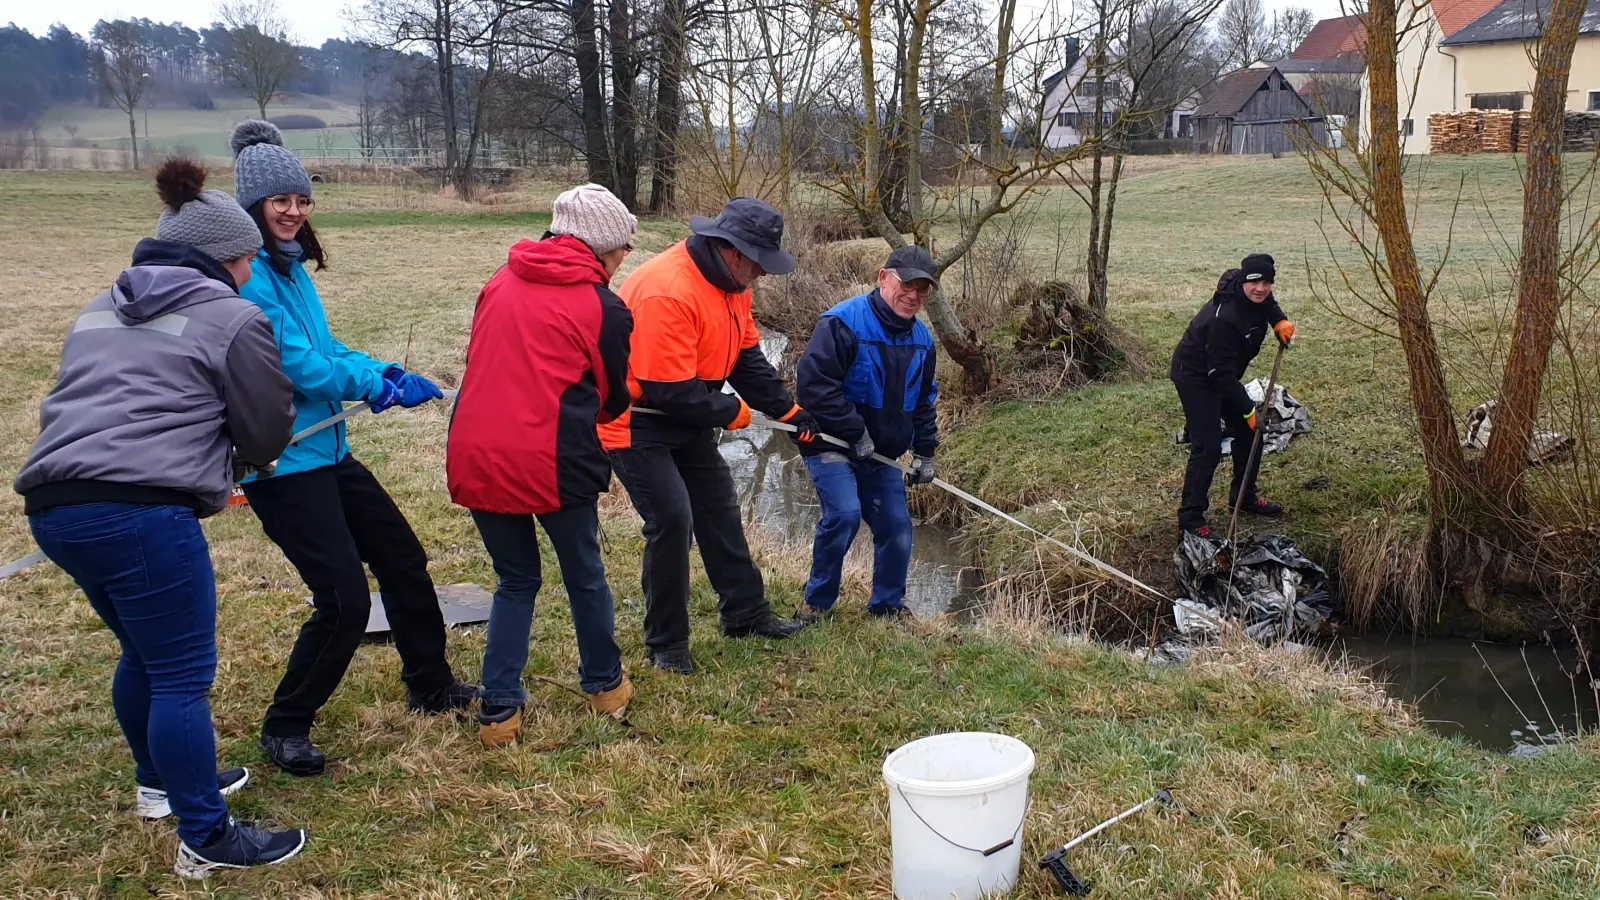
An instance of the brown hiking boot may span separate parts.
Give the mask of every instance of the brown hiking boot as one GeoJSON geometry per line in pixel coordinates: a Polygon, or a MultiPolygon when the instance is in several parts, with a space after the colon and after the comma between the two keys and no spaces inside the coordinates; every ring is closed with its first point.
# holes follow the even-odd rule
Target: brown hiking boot
{"type": "Polygon", "coordinates": [[[496,749],[514,744],[519,736],[523,721],[523,710],[521,706],[501,707],[480,707],[478,715],[481,742],[486,749],[496,749]]]}
{"type": "Polygon", "coordinates": [[[628,705],[634,694],[632,683],[624,673],[618,686],[613,689],[592,694],[588,697],[588,704],[591,711],[599,714],[608,715],[619,720],[625,717],[628,705]]]}

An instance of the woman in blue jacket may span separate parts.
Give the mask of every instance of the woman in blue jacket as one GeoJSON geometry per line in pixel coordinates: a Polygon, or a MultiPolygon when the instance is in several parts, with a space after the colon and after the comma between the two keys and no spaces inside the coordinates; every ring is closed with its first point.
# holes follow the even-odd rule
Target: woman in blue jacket
{"type": "MultiPolygon", "coordinates": [[[[411,710],[430,714],[469,707],[478,689],[456,680],[445,656],[445,628],[423,548],[403,515],[373,475],[351,455],[343,423],[290,446],[279,459],[272,477],[245,482],[243,489],[267,536],[285,553],[313,593],[314,612],[302,628],[262,726],[261,746],[277,766],[293,775],[321,774],[326,758],[309,740],[315,716],[340,683],[365,633],[371,604],[364,562],[375,576],[398,651],[411,710]]],[[[309,260],[324,269],[326,256],[310,223],[312,184],[296,155],[282,146],[281,132],[268,122],[253,120],[239,124],[229,143],[236,157],[237,199],[259,225],[264,245],[252,263],[252,277],[241,294],[261,307],[273,325],[285,372],[293,383],[297,432],[342,411],[344,402],[367,401],[375,414],[395,405],[410,408],[443,396],[430,380],[348,348],[331,335],[320,299],[303,263],[309,260]]]]}

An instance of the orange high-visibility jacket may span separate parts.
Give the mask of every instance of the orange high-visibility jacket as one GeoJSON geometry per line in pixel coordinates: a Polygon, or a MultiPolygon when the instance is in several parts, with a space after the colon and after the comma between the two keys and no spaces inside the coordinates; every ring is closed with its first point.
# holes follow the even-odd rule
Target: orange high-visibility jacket
{"type": "Polygon", "coordinates": [[[777,419],[786,418],[796,409],[793,397],[759,347],[760,334],[752,316],[750,290],[730,292],[715,285],[705,270],[726,284],[732,281],[707,239],[694,237],[672,246],[634,271],[618,292],[633,314],[634,321],[627,383],[635,406],[660,410],[665,416],[629,412],[598,429],[606,450],[650,446],[674,446],[709,429],[728,426],[741,416],[741,399],[722,391],[724,383],[731,384],[751,407],[777,419]]]}

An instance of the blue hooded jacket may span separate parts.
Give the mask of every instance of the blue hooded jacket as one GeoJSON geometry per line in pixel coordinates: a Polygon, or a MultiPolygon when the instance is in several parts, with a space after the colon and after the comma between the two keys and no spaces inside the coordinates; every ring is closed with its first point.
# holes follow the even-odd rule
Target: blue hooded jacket
{"type": "MultiPolygon", "coordinates": [[[[936,352],[931,332],[919,319],[905,320],[892,312],[876,290],[841,302],[823,314],[797,367],[797,402],[817,420],[823,432],[853,443],[864,433],[870,434],[879,454],[896,459],[910,449],[920,456],[932,457],[939,443],[934,403],[938,392],[935,377],[936,352]]],[[[800,445],[802,454],[810,455],[836,449],[821,442],[800,445]]]]}
{"type": "MultiPolygon", "coordinates": [[[[282,369],[293,384],[296,419],[293,427],[296,433],[340,412],[346,402],[373,400],[381,395],[384,372],[395,364],[382,362],[347,347],[332,336],[320,298],[301,261],[292,261],[288,277],[277,272],[264,249],[252,262],[252,275],[239,294],[259,306],[271,323],[281,356],[282,369]]],[[[277,461],[277,476],[312,470],[337,463],[350,453],[343,422],[289,446],[277,461]]]]}

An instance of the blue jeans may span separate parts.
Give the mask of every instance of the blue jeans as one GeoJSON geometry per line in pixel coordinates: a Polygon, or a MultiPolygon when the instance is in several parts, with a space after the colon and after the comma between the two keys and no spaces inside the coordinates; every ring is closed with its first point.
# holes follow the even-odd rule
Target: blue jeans
{"type": "Polygon", "coordinates": [[[869,611],[879,613],[903,607],[912,546],[912,529],[902,472],[874,460],[854,464],[839,454],[831,452],[804,458],[821,503],[822,517],[816,528],[811,575],[805,589],[805,602],[817,610],[830,610],[838,600],[843,562],[864,519],[874,538],[873,588],[868,604],[869,611]]]}
{"type": "Polygon", "coordinates": [[[217,662],[215,582],[206,540],[193,512],[185,507],[110,503],[93,503],[53,508],[29,517],[31,530],[40,548],[78,583],[95,611],[118,638],[122,651],[112,685],[113,709],[135,760],[138,784],[164,788],[178,821],[178,836],[193,848],[203,845],[226,823],[228,811],[218,786],[213,724],[208,700],[217,662]]]}
{"type": "Polygon", "coordinates": [[[543,582],[535,518],[544,529],[556,553],[568,597],[578,645],[580,664],[578,673],[582,690],[592,694],[617,687],[622,677],[621,652],[614,638],[614,601],[608,585],[599,543],[597,509],[594,503],[535,516],[470,511],[500,581],[491,606],[483,668],[482,703],[494,706],[521,706],[527,701],[521,675],[527,663],[536,596],[543,582]]]}

